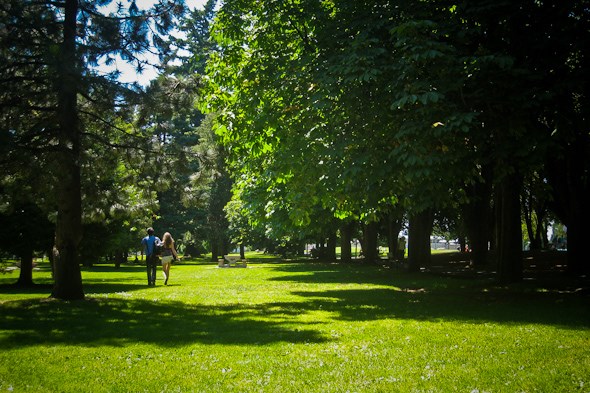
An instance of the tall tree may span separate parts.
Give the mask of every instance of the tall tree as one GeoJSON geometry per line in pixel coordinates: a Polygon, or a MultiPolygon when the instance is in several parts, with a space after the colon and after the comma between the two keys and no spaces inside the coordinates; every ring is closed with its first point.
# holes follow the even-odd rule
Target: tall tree
{"type": "Polygon", "coordinates": [[[83,153],[91,143],[104,142],[100,135],[91,133],[89,124],[98,122],[103,130],[122,132],[103,114],[116,112],[122,116],[131,90],[117,82],[118,72],[103,74],[96,67],[100,62],[112,63],[118,55],[125,61],[133,62],[138,70],[144,69],[145,61],[138,55],[148,50],[162,50],[166,44],[158,36],[172,29],[174,16],[184,12],[181,2],[158,2],[150,10],[140,10],[132,0],[126,8],[119,2],[110,13],[106,8],[113,1],[66,0],[58,3],[50,1],[27,1],[3,3],[2,18],[9,28],[2,30],[11,35],[30,36],[30,40],[16,40],[10,43],[8,62],[2,73],[3,81],[11,84],[17,97],[26,96],[27,100],[17,101],[3,98],[2,105],[22,117],[26,108],[35,110],[34,121],[12,121],[11,125],[20,145],[30,149],[41,148],[49,155],[52,165],[46,168],[56,181],[52,187],[57,212],[54,255],[54,285],[52,296],[61,299],[80,299],[84,297],[78,258],[79,245],[82,235],[82,186],[81,169],[83,153]]]}
{"type": "Polygon", "coordinates": [[[198,131],[204,118],[201,112],[196,109],[200,84],[200,75],[189,76],[180,74],[174,75],[169,68],[166,73],[153,80],[147,90],[147,96],[141,104],[136,124],[153,143],[152,151],[144,157],[146,165],[142,173],[145,178],[151,180],[147,186],[154,192],[159,206],[155,206],[145,215],[158,217],[148,223],[158,231],[170,231],[180,245],[185,235],[192,239],[199,233],[204,232],[203,227],[198,218],[202,216],[206,202],[200,192],[196,190],[191,179],[201,170],[206,157],[202,157],[197,150],[202,140],[198,131]]]}
{"type": "MultiPolygon", "coordinates": [[[[198,164],[185,187],[187,191],[185,201],[199,206],[199,214],[200,222],[194,222],[194,228],[201,228],[201,238],[205,237],[212,253],[212,259],[216,260],[218,256],[227,253],[230,241],[228,221],[224,209],[230,198],[231,180],[227,171],[225,160],[227,154],[214,131],[212,124],[213,113],[207,118],[200,117],[200,123],[195,126],[192,135],[198,139],[198,146],[194,146],[193,152],[198,158],[198,164]]],[[[198,81],[196,85],[200,92],[202,78],[205,73],[206,62],[211,52],[215,48],[215,44],[210,38],[210,28],[215,15],[216,0],[208,0],[202,9],[194,9],[184,18],[179,26],[179,30],[185,34],[179,38],[172,37],[171,41],[178,50],[175,55],[180,64],[169,69],[170,74],[181,80],[198,81]]],[[[194,114],[198,112],[191,108],[194,114]]]]}
{"type": "Polygon", "coordinates": [[[551,208],[567,227],[567,250],[568,270],[573,274],[589,274],[590,268],[586,254],[586,242],[590,235],[590,206],[587,202],[590,198],[590,137],[588,131],[590,124],[589,86],[590,76],[590,57],[587,49],[590,42],[590,2],[586,0],[571,2],[547,1],[531,4],[520,25],[524,31],[519,31],[525,50],[518,59],[525,62],[538,73],[535,94],[543,105],[536,121],[536,131],[549,140],[548,148],[544,150],[544,167],[551,190],[551,208]]]}
{"type": "MultiPolygon", "coordinates": [[[[584,85],[587,59],[581,48],[587,40],[588,1],[573,4],[550,1],[478,1],[458,3],[422,2],[322,1],[304,0],[247,2],[239,0],[227,0],[220,9],[213,33],[219,46],[210,63],[210,104],[220,111],[220,131],[229,147],[230,159],[243,180],[264,183],[262,201],[280,195],[289,215],[305,223],[310,205],[320,205],[341,218],[357,216],[367,221],[394,206],[400,205],[412,215],[471,199],[471,203],[489,207],[489,189],[496,193],[496,209],[507,209],[498,215],[499,270],[503,281],[519,280],[522,275],[521,243],[515,241],[521,225],[509,217],[520,217],[520,204],[514,204],[520,192],[521,180],[538,167],[552,143],[559,146],[550,181],[557,192],[570,189],[552,179],[567,168],[578,195],[586,196],[587,138],[583,125],[587,122],[584,85]],[[541,123],[559,131],[555,136],[538,131],[541,123]],[[557,70],[568,78],[565,84],[558,83],[552,75],[557,70]],[[544,53],[558,54],[550,60],[544,53]],[[568,25],[563,34],[556,31],[568,25]],[[558,96],[564,102],[555,106],[558,96]]],[[[573,210],[587,214],[579,199],[562,194],[560,205],[571,219],[573,210]]],[[[474,232],[478,248],[486,247],[485,236],[474,232]]],[[[575,233],[580,234],[580,225],[571,225],[575,233]]],[[[477,260],[483,261],[483,249],[477,260]]]]}
{"type": "Polygon", "coordinates": [[[457,140],[462,138],[475,116],[444,97],[458,94],[463,66],[444,37],[445,31],[440,24],[424,19],[428,15],[444,21],[444,12],[436,8],[386,5],[376,5],[370,2],[289,2],[281,4],[271,1],[258,3],[254,8],[241,1],[228,1],[220,9],[215,35],[221,48],[210,62],[212,85],[209,102],[221,110],[220,120],[225,141],[230,144],[231,158],[240,174],[237,180],[253,178],[266,184],[264,199],[274,199],[281,194],[294,222],[306,223],[313,206],[327,208],[340,218],[357,216],[370,223],[380,216],[379,211],[389,211],[392,205],[401,204],[420,211],[434,205],[447,203],[459,179],[473,177],[474,168],[466,167],[461,158],[469,154],[457,140]]]}

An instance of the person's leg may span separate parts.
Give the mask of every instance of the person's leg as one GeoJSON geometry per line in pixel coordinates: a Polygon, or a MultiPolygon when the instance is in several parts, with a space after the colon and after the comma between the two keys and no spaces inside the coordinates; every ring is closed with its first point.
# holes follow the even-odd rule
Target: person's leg
{"type": "Polygon", "coordinates": [[[152,281],[152,285],[155,286],[157,269],[158,258],[154,256],[154,257],[152,260],[151,269],[152,281]]]}
{"type": "Polygon", "coordinates": [[[166,286],[169,278],[170,270],[170,262],[168,262],[163,265],[163,269],[165,277],[165,284],[166,286]]]}
{"type": "Polygon", "coordinates": [[[151,285],[151,256],[146,256],[146,265],[147,273],[148,285],[151,285]]]}

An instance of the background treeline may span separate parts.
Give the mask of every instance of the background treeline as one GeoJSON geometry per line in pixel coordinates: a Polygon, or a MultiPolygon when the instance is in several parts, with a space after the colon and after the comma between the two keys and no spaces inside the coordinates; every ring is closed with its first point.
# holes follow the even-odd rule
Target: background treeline
{"type": "Polygon", "coordinates": [[[2,172],[0,180],[2,251],[21,257],[21,285],[31,284],[30,268],[34,251],[52,255],[55,283],[53,295],[59,298],[83,298],[79,263],[91,264],[108,255],[124,261],[129,250],[134,252],[146,226],[171,232],[188,255],[210,252],[213,259],[239,245],[288,254],[301,252],[304,243],[317,243],[331,259],[339,242],[343,261],[351,258],[350,240],[361,239],[365,261],[377,260],[377,244],[386,242],[393,248],[400,229],[409,227],[409,266],[412,271],[430,262],[430,235],[434,232],[469,243],[473,264],[497,263],[499,280],[507,282],[521,279],[523,238],[535,249],[547,247],[547,225],[558,222],[567,226],[567,264],[571,274],[588,273],[584,243],[588,239],[590,147],[588,116],[588,47],[590,3],[549,1],[392,2],[317,0],[207,2],[203,10],[187,11],[180,2],[159,2],[149,9],[139,9],[135,2],[87,1],[9,1],[0,4],[0,145],[2,172]],[[127,60],[140,71],[153,61],[163,73],[148,86],[119,83],[117,68],[108,73],[102,65],[127,60]]]}
{"type": "Polygon", "coordinates": [[[526,1],[415,2],[411,1],[229,1],[222,4],[212,34],[217,45],[209,64],[208,104],[219,112],[216,123],[230,154],[228,161],[235,180],[231,217],[247,217],[249,225],[239,224],[238,228],[265,228],[272,238],[292,241],[313,234],[331,249],[339,232],[344,260],[348,257],[353,227],[363,235],[365,259],[375,259],[376,233],[388,234],[392,242],[405,218],[409,223],[409,266],[413,271],[428,263],[432,229],[446,229],[459,238],[467,238],[475,265],[488,262],[488,249],[493,248],[500,281],[508,282],[522,279],[523,226],[532,248],[547,247],[546,231],[548,222],[561,222],[567,226],[568,269],[573,273],[588,272],[584,244],[588,237],[590,140],[588,130],[588,46],[590,6],[588,2],[526,1]],[[293,230],[293,225],[309,230],[293,230]]]}

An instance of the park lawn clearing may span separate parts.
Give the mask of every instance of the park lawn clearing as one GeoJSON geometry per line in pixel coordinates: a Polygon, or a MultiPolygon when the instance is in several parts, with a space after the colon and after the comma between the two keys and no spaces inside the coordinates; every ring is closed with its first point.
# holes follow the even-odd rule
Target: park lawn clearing
{"type": "MultiPolygon", "coordinates": [[[[27,392],[482,392],[590,392],[590,312],[587,295],[565,288],[541,287],[533,282],[499,288],[487,279],[470,280],[401,272],[385,267],[303,261],[251,260],[247,269],[218,269],[216,263],[187,263],[173,266],[168,287],[164,285],[160,271],[155,289],[147,286],[145,267],[125,265],[118,270],[102,264],[82,271],[87,300],[68,303],[47,298],[51,289],[43,286],[26,291],[0,286],[0,391],[27,392]]],[[[35,272],[34,281],[50,283],[47,271],[35,272]]],[[[16,281],[16,277],[0,276],[0,284],[16,281]]]]}

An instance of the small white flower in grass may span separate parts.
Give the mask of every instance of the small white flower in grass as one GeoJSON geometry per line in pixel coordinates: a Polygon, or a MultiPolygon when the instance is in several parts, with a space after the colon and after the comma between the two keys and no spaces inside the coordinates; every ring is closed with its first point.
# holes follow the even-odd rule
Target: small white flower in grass
{"type": "Polygon", "coordinates": [[[133,295],[127,292],[117,292],[116,295],[127,298],[133,297],[131,296],[133,295]]]}

